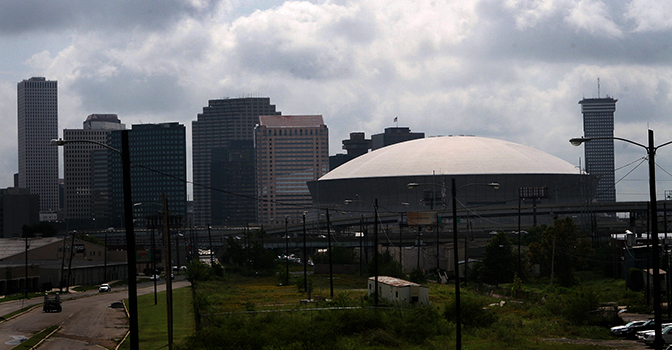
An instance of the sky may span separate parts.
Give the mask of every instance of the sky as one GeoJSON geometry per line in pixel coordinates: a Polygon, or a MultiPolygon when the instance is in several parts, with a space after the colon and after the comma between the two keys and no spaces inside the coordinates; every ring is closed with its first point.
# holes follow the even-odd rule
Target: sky
{"type": "MultiPolygon", "coordinates": [[[[124,124],[179,122],[187,127],[190,164],[191,123],[212,98],[267,96],[282,114],[322,114],[330,132],[330,154],[343,153],[341,141],[352,132],[365,132],[367,137],[396,125],[429,135],[473,135],[517,142],[549,153],[578,166],[582,165],[583,147],[572,147],[567,140],[583,135],[580,99],[611,96],[617,99],[614,135],[647,145],[647,129],[655,131],[656,146],[672,139],[672,2],[665,0],[376,0],[359,1],[181,0],[3,0],[0,16],[0,120],[0,187],[11,187],[18,168],[16,84],[35,75],[58,81],[59,130],[81,128],[86,116],[96,113],[116,113],[124,124]]],[[[618,201],[648,200],[646,150],[618,140],[615,144],[617,193],[618,201]]],[[[672,189],[672,145],[657,150],[657,197],[672,189]]]]}

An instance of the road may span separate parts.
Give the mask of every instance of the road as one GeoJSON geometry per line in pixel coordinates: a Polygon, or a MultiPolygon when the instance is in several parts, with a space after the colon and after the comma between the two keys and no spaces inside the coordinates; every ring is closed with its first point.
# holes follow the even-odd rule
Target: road
{"type": "MultiPolygon", "coordinates": [[[[108,307],[114,301],[120,301],[128,297],[127,289],[116,289],[109,293],[99,293],[95,291],[80,293],[73,298],[62,302],[63,309],[62,313],[44,313],[40,306],[20,316],[0,324],[0,350],[12,349],[16,345],[17,339],[24,337],[29,338],[34,334],[52,325],[61,325],[61,329],[40,346],[39,350],[74,349],[85,350],[89,349],[114,348],[117,344],[126,334],[128,330],[128,322],[124,309],[108,307]]],[[[153,285],[149,283],[139,284],[138,295],[153,293],[153,285]]],[[[2,305],[0,313],[7,314],[4,309],[14,307],[14,311],[22,306],[20,302],[10,302],[14,305],[2,305]]],[[[186,281],[173,281],[173,289],[185,287],[190,283],[186,281]]],[[[158,284],[157,291],[165,291],[165,283],[158,284]]],[[[28,302],[41,304],[41,300],[35,299],[28,302]]],[[[68,294],[68,298],[74,297],[68,294]]]]}

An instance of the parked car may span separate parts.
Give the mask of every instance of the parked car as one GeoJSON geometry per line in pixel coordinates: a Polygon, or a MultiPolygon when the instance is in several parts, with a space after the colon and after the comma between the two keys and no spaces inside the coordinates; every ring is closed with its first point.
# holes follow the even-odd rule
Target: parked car
{"type": "MultiPolygon", "coordinates": [[[[672,326],[667,326],[661,330],[662,337],[664,344],[668,344],[672,343],[672,326]]],[[[647,344],[653,344],[655,337],[655,331],[647,331],[640,340],[646,343],[647,344]]]]}
{"type": "MultiPolygon", "coordinates": [[[[630,338],[637,339],[637,333],[640,332],[644,331],[653,330],[655,327],[655,321],[654,319],[650,319],[643,324],[629,327],[627,331],[622,333],[630,338]]],[[[664,322],[668,322],[666,319],[664,322]]]]}
{"type": "MultiPolygon", "coordinates": [[[[652,328],[648,330],[637,331],[635,339],[639,341],[644,342],[646,337],[650,334],[654,334],[656,332],[655,331],[652,326],[652,328]]],[[[672,323],[663,323],[661,326],[661,330],[666,328],[670,326],[672,326],[672,323]]]]}
{"type": "Polygon", "coordinates": [[[149,279],[151,280],[149,281],[151,281],[158,280],[156,281],[160,280],[160,276],[158,275],[151,275],[149,279]]]}
{"type": "Polygon", "coordinates": [[[111,288],[109,284],[101,284],[101,286],[99,288],[99,292],[110,292],[111,290],[111,288]]]}
{"type": "Polygon", "coordinates": [[[627,335],[630,331],[630,328],[642,325],[648,321],[644,320],[639,320],[637,321],[633,321],[628,323],[624,325],[612,327],[610,330],[612,335],[619,336],[623,336],[627,335]]]}

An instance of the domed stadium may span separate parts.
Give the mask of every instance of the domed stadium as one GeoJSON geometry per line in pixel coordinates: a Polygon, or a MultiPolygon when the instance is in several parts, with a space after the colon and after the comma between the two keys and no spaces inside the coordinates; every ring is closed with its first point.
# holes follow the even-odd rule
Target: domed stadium
{"type": "Polygon", "coordinates": [[[595,188],[595,181],[591,181],[589,176],[581,173],[577,167],[557,157],[521,144],[495,139],[471,136],[446,136],[419,139],[391,145],[371,152],[354,159],[329,172],[318,180],[309,182],[308,186],[315,205],[336,209],[343,208],[346,199],[363,209],[378,200],[379,206],[388,211],[429,211],[450,208],[451,179],[456,179],[457,197],[462,207],[495,206],[500,205],[517,206],[520,191],[527,192],[521,195],[527,198],[535,197],[538,204],[579,204],[595,188]],[[500,189],[494,190],[488,186],[481,186],[497,182],[500,189]],[[408,183],[418,184],[409,190],[408,183]]]}

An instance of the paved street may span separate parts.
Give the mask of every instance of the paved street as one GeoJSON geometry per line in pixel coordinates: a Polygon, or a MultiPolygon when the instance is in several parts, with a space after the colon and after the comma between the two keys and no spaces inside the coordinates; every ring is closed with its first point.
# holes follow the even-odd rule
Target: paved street
{"type": "MultiPolygon", "coordinates": [[[[109,307],[110,303],[126,299],[128,295],[127,290],[114,289],[112,293],[98,293],[97,290],[65,296],[62,303],[63,309],[62,313],[43,313],[41,306],[20,316],[0,324],[0,350],[11,349],[15,346],[16,339],[22,337],[30,337],[34,334],[52,325],[62,325],[61,329],[44,343],[40,348],[49,350],[62,349],[100,349],[100,347],[113,348],[119,340],[124,337],[128,329],[128,323],[124,309],[114,309],[109,307]]],[[[6,314],[17,309],[21,308],[21,301],[0,303],[0,314],[6,314]]],[[[138,295],[153,293],[153,284],[149,283],[139,284],[138,295]]],[[[173,289],[185,287],[190,283],[186,281],[174,281],[173,289]]],[[[25,305],[42,303],[42,299],[36,298],[25,302],[25,305]]],[[[158,291],[165,291],[165,283],[160,283],[157,288],[158,291]]]]}

